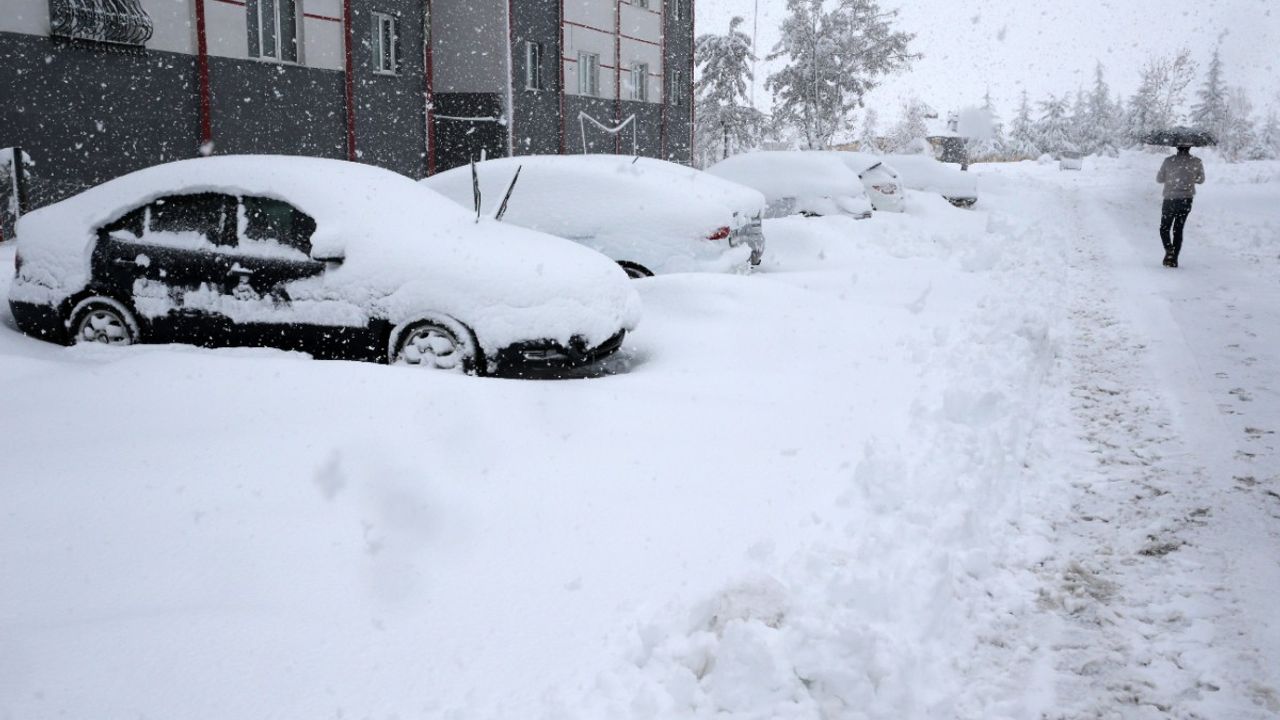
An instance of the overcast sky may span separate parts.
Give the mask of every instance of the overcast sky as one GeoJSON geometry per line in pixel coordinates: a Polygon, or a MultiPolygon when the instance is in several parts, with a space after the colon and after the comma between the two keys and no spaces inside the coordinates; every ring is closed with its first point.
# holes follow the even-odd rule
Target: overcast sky
{"type": "MultiPolygon", "coordinates": [[[[1008,120],[1024,87],[1035,101],[1049,93],[1074,92],[1077,87],[1091,85],[1095,60],[1103,61],[1112,90],[1129,96],[1136,88],[1142,63],[1154,53],[1170,53],[1183,45],[1190,48],[1203,69],[1219,36],[1223,35],[1224,73],[1228,84],[1245,86],[1259,110],[1280,104],[1280,0],[880,0],[882,8],[900,7],[900,28],[917,34],[913,49],[926,55],[907,73],[890,77],[867,99],[886,123],[896,117],[900,101],[914,92],[940,112],[978,103],[988,86],[1002,118],[1008,120]]],[[[697,0],[697,33],[724,32],[732,15],[743,15],[750,34],[754,0],[697,0]]],[[[762,59],[778,40],[778,29],[785,14],[786,0],[759,0],[759,54],[762,59]]],[[[769,66],[762,61],[757,72],[756,104],[767,110],[772,101],[762,85],[769,66]]]]}

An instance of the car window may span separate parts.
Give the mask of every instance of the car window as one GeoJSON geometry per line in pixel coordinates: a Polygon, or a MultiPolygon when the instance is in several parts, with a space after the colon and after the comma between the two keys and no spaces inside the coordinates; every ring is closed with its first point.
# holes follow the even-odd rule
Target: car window
{"type": "Polygon", "coordinates": [[[230,196],[213,193],[199,193],[164,197],[147,206],[144,216],[143,240],[162,244],[197,247],[204,246],[226,246],[234,240],[228,231],[230,196]]]}
{"type": "Polygon", "coordinates": [[[311,237],[317,226],[312,218],[285,202],[270,198],[247,196],[241,199],[241,208],[239,244],[241,250],[256,251],[271,254],[281,251],[290,255],[311,256],[311,237]]]}
{"type": "Polygon", "coordinates": [[[148,209],[144,207],[133,209],[118,219],[103,226],[101,232],[106,235],[118,239],[139,239],[143,234],[145,217],[148,209]]]}

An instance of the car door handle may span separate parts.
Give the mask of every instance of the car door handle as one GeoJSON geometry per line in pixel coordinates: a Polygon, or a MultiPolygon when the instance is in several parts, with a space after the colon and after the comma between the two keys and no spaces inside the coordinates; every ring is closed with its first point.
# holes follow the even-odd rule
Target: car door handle
{"type": "Polygon", "coordinates": [[[238,275],[249,276],[254,274],[254,271],[236,264],[228,270],[228,275],[238,275]]]}

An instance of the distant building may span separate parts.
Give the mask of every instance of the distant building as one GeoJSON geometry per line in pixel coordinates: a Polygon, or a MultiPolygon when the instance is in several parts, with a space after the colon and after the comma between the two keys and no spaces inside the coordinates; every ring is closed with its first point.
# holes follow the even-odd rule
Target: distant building
{"type": "Polygon", "coordinates": [[[466,163],[472,157],[538,153],[623,152],[690,162],[692,141],[693,0],[5,0],[0,17],[0,147],[22,146],[35,162],[30,205],[37,207],[134,169],[201,154],[256,153],[300,154],[359,160],[415,177],[466,163]]]}

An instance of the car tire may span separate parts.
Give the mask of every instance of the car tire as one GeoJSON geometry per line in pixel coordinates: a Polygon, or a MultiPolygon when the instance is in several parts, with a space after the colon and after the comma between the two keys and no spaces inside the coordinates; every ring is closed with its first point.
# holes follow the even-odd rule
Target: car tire
{"type": "Polygon", "coordinates": [[[634,279],[640,279],[654,276],[653,272],[639,263],[628,261],[618,261],[618,265],[624,270],[629,278],[634,279]]]}
{"type": "Polygon", "coordinates": [[[479,367],[478,345],[472,332],[463,324],[451,318],[437,317],[407,323],[393,331],[389,344],[390,348],[388,359],[390,364],[469,374],[477,374],[479,367]]]}
{"type": "Polygon", "coordinates": [[[132,345],[141,342],[141,333],[137,319],[131,310],[122,303],[111,298],[100,296],[90,296],[77,303],[69,314],[69,344],[100,344],[118,346],[132,345]]]}

